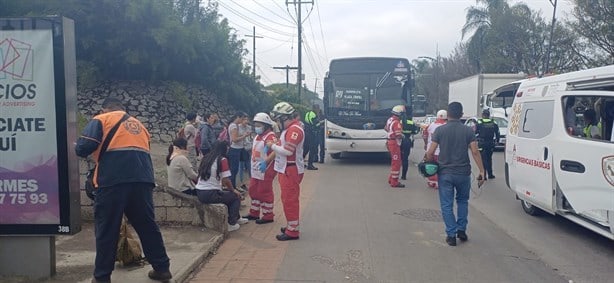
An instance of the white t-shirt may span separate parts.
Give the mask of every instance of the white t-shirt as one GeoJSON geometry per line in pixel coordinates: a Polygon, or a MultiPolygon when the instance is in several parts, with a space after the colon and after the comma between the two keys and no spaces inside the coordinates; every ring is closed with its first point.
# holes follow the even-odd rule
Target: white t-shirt
{"type": "MultiPolygon", "coordinates": [[[[436,129],[440,126],[445,124],[446,123],[441,123],[435,122],[433,123],[432,123],[427,127],[428,137],[427,149],[430,148],[430,147],[432,143],[432,136],[433,136],[436,129]]],[[[439,145],[434,154],[435,155],[439,155],[440,151],[439,145]]]]}
{"type": "Polygon", "coordinates": [[[222,178],[229,178],[231,175],[227,159],[222,157],[220,163],[222,168],[220,174],[219,181],[216,176],[217,168],[217,164],[218,164],[217,160],[212,164],[211,169],[211,175],[208,180],[204,180],[199,176],[198,182],[195,187],[195,189],[200,190],[222,190],[222,178]]]}
{"type": "Polygon", "coordinates": [[[239,126],[235,123],[231,123],[228,127],[228,131],[231,144],[230,145],[231,148],[238,149],[243,149],[244,145],[243,146],[244,140],[239,140],[241,141],[237,142],[232,141],[233,137],[232,136],[232,132],[236,130],[237,136],[240,136],[239,126]]]}

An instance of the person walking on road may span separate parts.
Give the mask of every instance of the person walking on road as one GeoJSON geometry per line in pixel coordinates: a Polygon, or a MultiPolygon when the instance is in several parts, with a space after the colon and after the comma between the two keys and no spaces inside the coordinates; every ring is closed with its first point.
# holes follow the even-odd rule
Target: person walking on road
{"type": "Polygon", "coordinates": [[[275,155],[273,151],[266,145],[268,142],[277,143],[277,138],[273,130],[274,121],[265,113],[257,113],[253,119],[256,136],[253,141],[251,156],[251,176],[249,186],[249,195],[251,199],[251,204],[249,214],[243,218],[250,220],[255,220],[256,224],[263,224],[275,221],[273,212],[274,204],[273,181],[276,174],[274,169],[273,162],[275,155]]]}
{"type": "Polygon", "coordinates": [[[96,188],[94,210],[96,253],[93,282],[109,282],[114,269],[122,219],[125,214],[137,233],[142,245],[145,256],[153,268],[148,274],[149,278],[160,281],[165,281],[172,278],[169,268],[170,264],[162,236],[154,217],[153,190],[155,186],[153,165],[150,153],[150,134],[140,121],[126,113],[121,101],[115,98],[106,98],[102,104],[102,113],[94,117],[85,127],[76,144],[75,151],[78,156],[87,158],[91,153],[97,162],[93,181],[96,188]]]}
{"type": "MultiPolygon", "coordinates": [[[[447,110],[439,110],[437,113],[436,120],[428,126],[425,130],[427,141],[425,144],[425,149],[426,151],[432,142],[432,137],[436,129],[442,125],[446,124],[447,116],[447,110]]],[[[437,189],[438,187],[438,178],[436,174],[427,178],[427,184],[429,187],[437,189]]],[[[438,162],[440,150],[438,146],[434,153],[433,160],[436,162],[438,162]]]]}
{"type": "Polygon", "coordinates": [[[413,136],[419,132],[419,127],[417,127],[413,120],[412,111],[410,107],[406,107],[405,114],[403,118],[403,133],[404,137],[401,144],[401,158],[402,162],[401,179],[406,181],[406,177],[409,166],[409,156],[414,143],[413,136]]]}
{"type": "Polygon", "coordinates": [[[304,170],[303,149],[304,137],[304,133],[303,129],[300,125],[300,119],[293,115],[295,111],[294,107],[286,102],[280,102],[273,107],[272,114],[272,118],[278,121],[282,130],[279,143],[269,141],[265,144],[276,153],[274,168],[278,175],[281,192],[281,199],[287,223],[286,227],[282,229],[282,233],[276,236],[277,240],[281,241],[294,240],[299,239],[299,207],[300,185],[303,178],[304,170]]]}
{"type": "Polygon", "coordinates": [[[453,102],[448,105],[447,115],[448,119],[446,124],[439,127],[434,132],[431,144],[426,153],[425,159],[433,162],[436,149],[440,147],[439,162],[439,199],[447,236],[445,240],[448,245],[456,246],[456,236],[462,241],[469,240],[466,232],[468,221],[468,202],[470,194],[471,180],[471,166],[468,154],[468,147],[471,151],[472,156],[479,169],[478,186],[481,186],[484,180],[484,169],[473,131],[461,123],[460,119],[463,114],[462,105],[458,102],[453,102]],[[455,197],[457,205],[457,216],[455,216],[453,209],[455,197]]]}
{"type": "Polygon", "coordinates": [[[388,182],[392,188],[403,188],[406,186],[399,182],[399,178],[401,166],[401,146],[403,138],[404,138],[401,117],[405,111],[405,105],[397,105],[392,108],[392,116],[386,121],[385,130],[387,133],[387,148],[391,157],[391,169],[388,182]]]}
{"type": "Polygon", "coordinates": [[[484,109],[482,113],[482,118],[478,119],[476,129],[476,134],[478,141],[478,145],[481,155],[482,160],[487,174],[487,179],[494,179],[495,177],[492,170],[492,157],[495,146],[500,140],[500,134],[498,125],[490,118],[490,112],[488,109],[484,109]]]}

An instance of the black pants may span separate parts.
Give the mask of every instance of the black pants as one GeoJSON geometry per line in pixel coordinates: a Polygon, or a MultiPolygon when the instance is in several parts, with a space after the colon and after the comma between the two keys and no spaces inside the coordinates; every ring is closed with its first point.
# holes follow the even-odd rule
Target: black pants
{"type": "Polygon", "coordinates": [[[318,142],[317,147],[319,148],[318,153],[319,151],[319,160],[320,162],[324,162],[325,154],[325,138],[323,130],[319,130],[317,134],[317,138],[318,142]]]}
{"type": "Polygon", "coordinates": [[[494,176],[492,169],[492,158],[494,147],[494,143],[490,144],[483,144],[479,146],[480,148],[480,152],[483,163],[483,165],[487,174],[486,178],[487,177],[491,177],[494,176]]]}
{"type": "Polygon", "coordinates": [[[407,170],[408,172],[409,162],[409,157],[412,145],[412,141],[407,138],[403,138],[401,146],[401,155],[402,167],[401,176],[402,178],[406,178],[407,170]]]}
{"type": "Polygon", "coordinates": [[[197,190],[197,196],[200,202],[206,204],[226,204],[228,211],[228,224],[232,225],[236,224],[239,217],[239,212],[241,201],[238,196],[234,193],[229,191],[223,190],[197,190]]]}
{"type": "Polygon", "coordinates": [[[94,275],[96,279],[103,281],[110,280],[111,274],[114,269],[120,230],[124,213],[137,233],[142,245],[145,257],[155,270],[161,272],[169,272],[170,261],[166,252],[161,232],[155,220],[153,198],[152,192],[154,185],[149,183],[126,183],[109,187],[99,188],[96,193],[94,208],[96,246],[96,253],[94,275]]]}
{"type": "Polygon", "coordinates": [[[304,150],[303,154],[304,158],[309,154],[308,163],[309,166],[313,165],[313,162],[317,162],[318,160],[318,149],[317,151],[318,143],[317,138],[313,131],[307,130],[305,130],[305,135],[304,150]]]}

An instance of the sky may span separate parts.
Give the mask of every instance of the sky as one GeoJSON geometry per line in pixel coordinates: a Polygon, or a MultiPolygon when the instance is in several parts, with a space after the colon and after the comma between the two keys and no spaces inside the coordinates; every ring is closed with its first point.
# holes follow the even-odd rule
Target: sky
{"type": "MultiPolygon", "coordinates": [[[[315,4],[301,4],[301,13],[303,32],[302,68],[307,88],[322,94],[322,82],[331,59],[346,57],[371,56],[400,57],[412,60],[423,56],[432,58],[438,56],[447,57],[461,40],[461,29],[465,22],[466,8],[476,5],[475,0],[302,0],[303,3],[311,2],[315,4]]],[[[298,65],[298,50],[297,6],[285,2],[298,2],[298,0],[219,0],[219,13],[229,21],[229,25],[234,28],[239,38],[246,41],[245,48],[249,51],[243,61],[252,67],[253,49],[253,26],[256,31],[256,74],[261,77],[261,84],[286,83],[286,71],[272,68],[288,66],[294,67],[298,65]]],[[[532,9],[541,11],[543,17],[551,21],[553,6],[549,0],[507,0],[512,5],[522,1],[532,9]]],[[[569,17],[573,7],[570,0],[557,0],[557,22],[569,17]]],[[[297,70],[290,70],[289,79],[291,84],[296,84],[297,70]]]]}

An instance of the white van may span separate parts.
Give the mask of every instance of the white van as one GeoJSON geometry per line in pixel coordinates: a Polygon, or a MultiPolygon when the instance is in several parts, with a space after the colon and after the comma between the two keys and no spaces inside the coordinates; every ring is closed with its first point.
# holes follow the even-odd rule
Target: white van
{"type": "Polygon", "coordinates": [[[606,237],[614,240],[614,142],[612,136],[614,117],[614,65],[548,77],[523,81],[518,89],[511,109],[505,153],[505,164],[506,182],[509,188],[515,192],[525,212],[534,215],[544,212],[560,215],[606,237]],[[594,127],[587,126],[582,115],[586,112],[590,116],[596,116],[594,127]]]}

